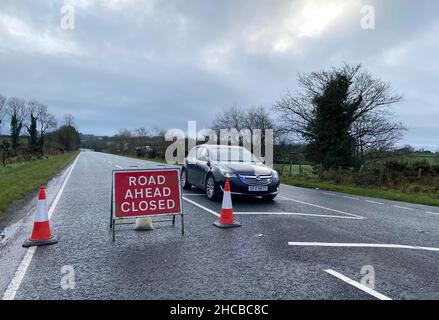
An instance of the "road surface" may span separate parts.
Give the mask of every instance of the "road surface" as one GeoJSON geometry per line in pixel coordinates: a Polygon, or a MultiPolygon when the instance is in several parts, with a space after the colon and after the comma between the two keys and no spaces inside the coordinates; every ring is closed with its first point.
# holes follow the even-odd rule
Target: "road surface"
{"type": "Polygon", "coordinates": [[[123,168],[145,168],[159,165],[151,162],[93,152],[82,152],[75,162],[59,176],[48,191],[49,203],[53,209],[51,220],[52,230],[61,237],[57,245],[27,249],[21,248],[21,244],[30,234],[32,226],[32,212],[14,235],[0,250],[0,294],[6,299],[439,299],[438,267],[439,263],[439,208],[397,202],[282,185],[280,195],[273,203],[255,199],[233,199],[234,209],[242,227],[228,230],[218,229],[212,225],[220,211],[221,203],[209,201],[199,190],[184,191],[185,235],[181,235],[179,218],[175,227],[165,223],[156,223],[153,232],[135,232],[132,225],[119,227],[115,244],[111,240],[109,226],[111,183],[111,170],[123,168]],[[74,278],[74,288],[64,286],[67,273],[74,278]]]}

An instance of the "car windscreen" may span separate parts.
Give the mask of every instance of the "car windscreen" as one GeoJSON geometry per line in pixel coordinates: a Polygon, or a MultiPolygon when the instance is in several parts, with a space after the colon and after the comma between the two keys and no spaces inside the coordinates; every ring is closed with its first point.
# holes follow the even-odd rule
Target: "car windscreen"
{"type": "Polygon", "coordinates": [[[244,148],[222,147],[210,147],[209,150],[211,155],[211,159],[218,162],[234,162],[253,163],[260,162],[251,152],[244,148]]]}

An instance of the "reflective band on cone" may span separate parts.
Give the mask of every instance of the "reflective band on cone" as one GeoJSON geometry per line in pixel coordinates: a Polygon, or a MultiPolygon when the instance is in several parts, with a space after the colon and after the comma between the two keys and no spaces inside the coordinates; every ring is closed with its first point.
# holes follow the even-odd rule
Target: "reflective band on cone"
{"type": "Polygon", "coordinates": [[[219,221],[212,223],[216,226],[220,228],[226,228],[241,227],[240,223],[234,220],[234,214],[232,204],[229,179],[227,179],[225,184],[222,204],[222,208],[220,214],[219,221]]]}
{"type": "Polygon", "coordinates": [[[33,230],[30,238],[23,243],[23,247],[38,246],[54,244],[58,242],[58,238],[51,233],[48,215],[46,195],[44,187],[41,187],[39,193],[37,207],[37,209],[34,220],[33,230]]]}

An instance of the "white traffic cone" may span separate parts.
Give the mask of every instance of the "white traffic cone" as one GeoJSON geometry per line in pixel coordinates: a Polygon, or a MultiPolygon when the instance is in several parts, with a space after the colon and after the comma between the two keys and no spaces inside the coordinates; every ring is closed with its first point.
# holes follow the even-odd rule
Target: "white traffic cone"
{"type": "Polygon", "coordinates": [[[241,227],[240,223],[234,220],[234,213],[232,205],[230,186],[229,180],[227,179],[225,184],[223,197],[222,208],[220,214],[219,220],[213,223],[216,227],[221,228],[226,228],[241,227]]]}
{"type": "Polygon", "coordinates": [[[58,242],[58,237],[54,236],[51,231],[49,222],[45,189],[44,187],[40,187],[39,194],[37,206],[37,211],[35,215],[34,222],[33,230],[30,238],[23,243],[23,247],[40,246],[45,245],[49,245],[54,244],[58,242]]]}

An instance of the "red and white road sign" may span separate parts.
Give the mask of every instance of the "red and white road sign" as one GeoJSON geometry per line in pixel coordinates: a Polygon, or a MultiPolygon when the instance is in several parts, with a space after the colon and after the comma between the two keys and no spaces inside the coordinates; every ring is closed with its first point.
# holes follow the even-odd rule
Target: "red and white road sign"
{"type": "Polygon", "coordinates": [[[113,213],[115,218],[128,218],[153,215],[162,215],[164,214],[173,215],[182,213],[180,182],[179,168],[161,169],[122,170],[113,170],[113,213]]]}

